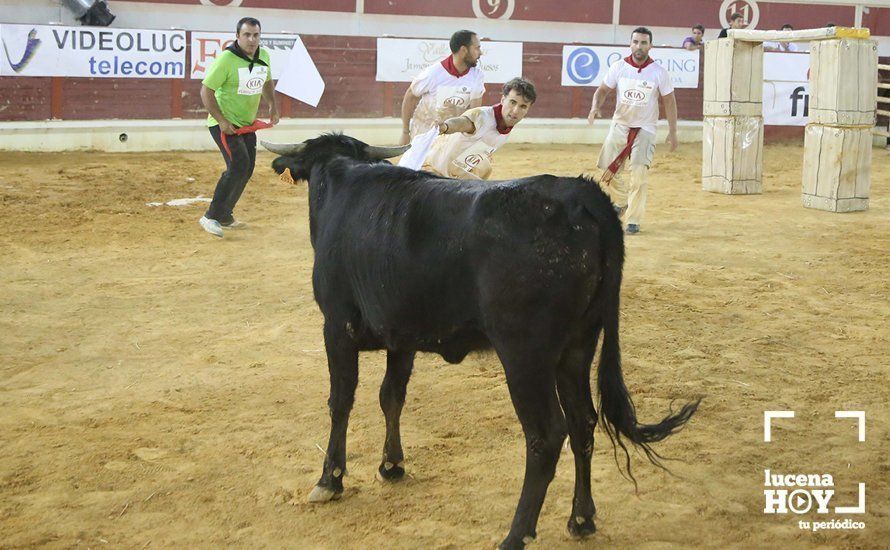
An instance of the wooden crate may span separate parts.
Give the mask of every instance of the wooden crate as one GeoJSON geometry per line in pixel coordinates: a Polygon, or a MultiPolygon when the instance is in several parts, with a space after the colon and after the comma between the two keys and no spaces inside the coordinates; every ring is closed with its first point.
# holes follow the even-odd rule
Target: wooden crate
{"type": "Polygon", "coordinates": [[[703,95],[703,115],[708,116],[762,116],[763,48],[761,43],[744,42],[727,39],[708,40],[705,44],[703,95]]]}
{"type": "Polygon", "coordinates": [[[805,207],[837,212],[863,211],[867,209],[870,189],[870,172],[872,141],[870,128],[846,128],[815,124],[808,124],[806,128],[802,183],[802,202],[805,207]]]}
{"type": "Polygon", "coordinates": [[[716,117],[706,116],[703,120],[703,141],[702,184],[705,191],[729,194],[758,194],[762,192],[763,117],[716,117]]]}
{"type": "Polygon", "coordinates": [[[874,126],[875,122],[878,53],[876,40],[841,39],[811,41],[809,123],[822,124],[855,125],[874,126]]]}

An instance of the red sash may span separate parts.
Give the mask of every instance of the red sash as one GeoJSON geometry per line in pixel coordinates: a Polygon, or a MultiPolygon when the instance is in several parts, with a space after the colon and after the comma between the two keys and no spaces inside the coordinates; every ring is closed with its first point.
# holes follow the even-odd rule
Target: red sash
{"type": "Polygon", "coordinates": [[[608,185],[616,174],[620,171],[625,161],[630,155],[635,140],[641,128],[630,128],[628,134],[626,146],[622,150],[608,167],[601,179],[601,183],[608,185]]]}
{"type": "MultiPolygon", "coordinates": [[[[237,128],[234,133],[237,135],[241,135],[255,132],[261,129],[271,128],[273,124],[257,119],[250,125],[237,128]]],[[[224,148],[230,159],[232,159],[232,155],[227,143],[227,134],[221,132],[221,140],[224,148]]]]}

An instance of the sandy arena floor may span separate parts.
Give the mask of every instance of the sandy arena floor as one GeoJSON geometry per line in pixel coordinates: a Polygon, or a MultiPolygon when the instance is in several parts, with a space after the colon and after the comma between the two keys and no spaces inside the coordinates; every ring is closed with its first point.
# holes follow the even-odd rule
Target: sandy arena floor
{"type": "MultiPolygon", "coordinates": [[[[312,298],[307,189],[281,183],[268,166],[273,156],[265,153],[237,212],[251,227],[219,241],[196,224],[204,205],[151,208],[145,203],[211,194],[222,163],[218,154],[0,154],[0,281],[0,408],[0,547],[185,548],[491,548],[506,535],[519,494],[525,447],[495,355],[474,355],[455,367],[436,356],[419,356],[401,423],[410,479],[387,487],[374,481],[385,430],[376,397],[385,366],[383,353],[363,354],[360,385],[349,431],[347,492],[341,502],[312,506],[305,501],[320,472],[328,430],[328,380],[318,310],[312,298]]],[[[660,149],[651,175],[649,207],[642,234],[628,238],[621,328],[625,375],[643,421],[659,419],[673,401],[707,396],[689,427],[657,448],[680,461],[670,462],[674,477],[635,457],[640,494],[618,472],[608,440],[598,430],[593,475],[599,532],[585,544],[572,541],[563,533],[571,506],[574,469],[571,453],[565,450],[537,527],[539,548],[758,548],[769,547],[884,548],[890,539],[889,438],[890,153],[874,149],[870,211],[838,215],[800,207],[801,145],[766,146],[764,195],[730,197],[700,191],[700,144],[688,144],[672,155],[660,149]],[[763,515],[765,468],[780,473],[831,473],[836,485],[832,506],[854,506],[858,481],[867,484],[866,512],[863,516],[763,515]],[[864,520],[864,531],[801,531],[798,520],[864,520]],[[763,443],[763,410],[796,410],[795,420],[777,420],[772,443],[763,443]],[[866,410],[867,439],[857,443],[855,419],[834,419],[834,410],[866,410]]],[[[598,147],[512,145],[496,156],[497,178],[545,172],[574,175],[592,167],[598,147]]]]}

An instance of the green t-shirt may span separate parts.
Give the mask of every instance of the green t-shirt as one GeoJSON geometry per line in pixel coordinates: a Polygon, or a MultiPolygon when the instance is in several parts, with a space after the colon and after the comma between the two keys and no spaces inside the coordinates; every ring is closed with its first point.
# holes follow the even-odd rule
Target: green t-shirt
{"type": "MultiPolygon", "coordinates": [[[[239,127],[250,125],[256,118],[264,85],[270,74],[271,67],[269,54],[265,49],[260,48],[259,58],[267,64],[267,67],[255,62],[252,71],[248,70],[250,63],[228,50],[223,51],[211,64],[202,82],[205,86],[215,91],[215,97],[220,108],[227,120],[239,127]]],[[[212,115],[208,115],[208,128],[218,124],[212,115]]]]}

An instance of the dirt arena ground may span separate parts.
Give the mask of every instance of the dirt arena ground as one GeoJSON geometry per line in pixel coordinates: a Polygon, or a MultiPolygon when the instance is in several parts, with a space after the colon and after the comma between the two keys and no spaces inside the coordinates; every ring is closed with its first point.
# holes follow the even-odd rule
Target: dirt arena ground
{"type": "MultiPolygon", "coordinates": [[[[0,305],[0,547],[185,548],[491,548],[506,535],[519,494],[525,447],[495,355],[473,354],[461,365],[448,365],[438,356],[420,355],[409,389],[402,425],[409,479],[391,487],[374,481],[385,431],[376,396],[385,366],[383,353],[364,353],[357,399],[350,426],[347,489],[341,502],[312,506],[305,501],[320,472],[329,425],[326,404],[328,385],[319,313],[312,297],[306,187],[282,184],[268,167],[272,157],[266,152],[237,212],[251,227],[218,240],[203,232],[196,223],[204,205],[151,208],[145,203],[210,194],[222,164],[217,153],[112,154],[0,154],[0,305]]],[[[890,259],[890,153],[874,149],[870,211],[838,215],[800,207],[801,145],[767,145],[762,196],[723,196],[700,191],[700,144],[687,144],[671,155],[662,146],[651,175],[649,210],[640,235],[628,238],[622,302],[622,344],[626,378],[643,421],[659,419],[673,401],[706,396],[689,427],[658,447],[671,458],[672,476],[634,457],[639,493],[618,472],[608,440],[598,429],[592,476],[600,531],[588,542],[571,542],[563,531],[570,512],[574,471],[571,453],[565,450],[540,518],[537,545],[542,548],[878,548],[890,542],[888,402],[890,259]],[[867,484],[864,516],[764,515],[764,469],[778,473],[828,473],[835,477],[832,506],[855,506],[857,482],[867,484]],[[802,531],[797,521],[848,518],[865,522],[865,530],[802,531]],[[795,410],[796,419],[776,421],[773,443],[763,443],[763,410],[795,410]],[[834,410],[866,410],[867,439],[858,443],[855,419],[834,419],[834,410]]],[[[511,145],[496,157],[497,178],[548,172],[572,176],[592,167],[598,147],[511,145]]]]}

